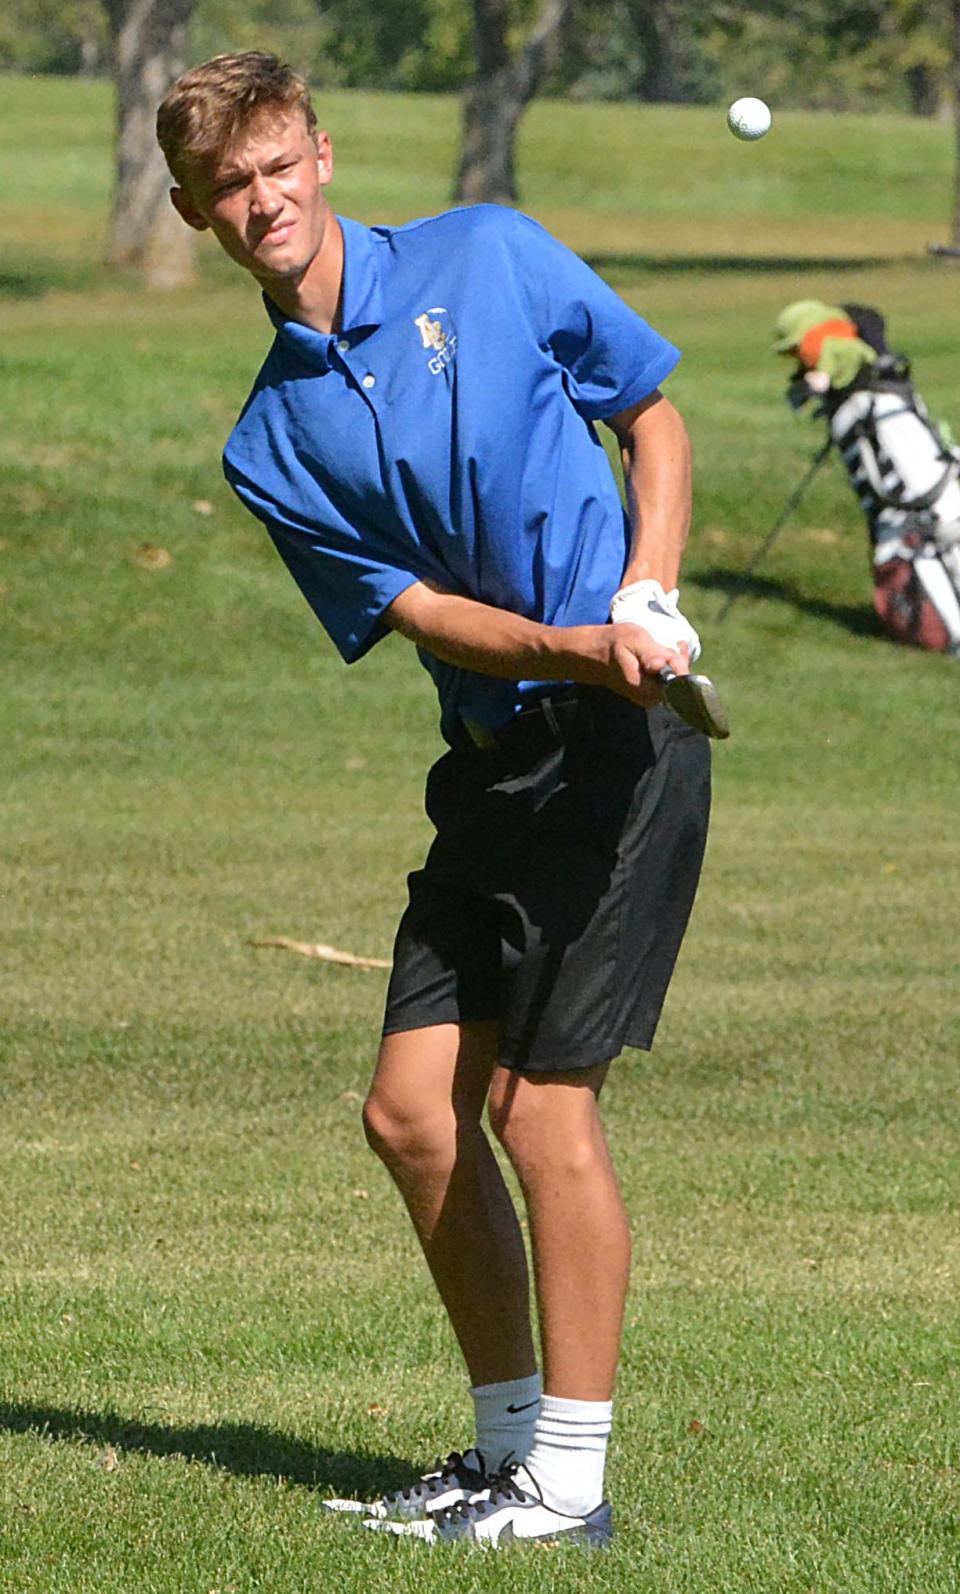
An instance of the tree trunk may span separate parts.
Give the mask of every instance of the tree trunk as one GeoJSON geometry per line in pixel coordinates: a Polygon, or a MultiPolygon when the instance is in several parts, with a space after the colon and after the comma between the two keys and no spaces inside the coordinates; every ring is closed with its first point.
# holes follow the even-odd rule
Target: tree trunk
{"type": "Polygon", "coordinates": [[[682,103],[689,98],[684,80],[685,44],[683,25],[683,4],[673,0],[648,0],[642,4],[631,9],[643,52],[643,71],[638,92],[643,101],[651,103],[682,103]]]}
{"type": "Polygon", "coordinates": [[[904,76],[910,100],[911,113],[919,117],[931,118],[936,116],[939,109],[940,99],[939,87],[936,75],[926,63],[918,63],[906,70],[904,76]]]}
{"type": "Polygon", "coordinates": [[[530,36],[516,58],[511,57],[508,41],[509,0],[473,0],[477,77],[464,96],[462,148],[454,197],[465,202],[513,202],[517,197],[514,154],[517,129],[523,113],[551,63],[578,0],[547,0],[530,36]]]}
{"type": "Polygon", "coordinates": [[[170,85],[186,65],[186,28],[197,0],[106,0],[113,46],[117,136],[114,198],[106,257],[109,264],[139,272],[150,287],[171,288],[191,281],[194,275],[194,236],[172,209],[168,196],[171,180],[155,137],[156,110],[170,85]]]}
{"type": "Polygon", "coordinates": [[[960,250],[960,0],[952,0],[952,39],[953,51],[952,74],[955,156],[953,210],[951,238],[951,244],[954,249],[960,250]]]}

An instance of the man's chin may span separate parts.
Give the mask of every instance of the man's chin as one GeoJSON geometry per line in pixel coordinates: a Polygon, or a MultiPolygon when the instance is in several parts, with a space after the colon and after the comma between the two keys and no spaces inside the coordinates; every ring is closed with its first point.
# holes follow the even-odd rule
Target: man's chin
{"type": "Polygon", "coordinates": [[[284,262],[264,262],[256,261],[252,267],[253,275],[262,282],[294,281],[302,278],[308,268],[309,262],[294,261],[284,262]]]}
{"type": "Polygon", "coordinates": [[[312,255],[304,258],[300,252],[294,254],[279,249],[262,255],[254,254],[249,268],[254,276],[263,283],[296,281],[304,276],[312,261],[312,255]]]}

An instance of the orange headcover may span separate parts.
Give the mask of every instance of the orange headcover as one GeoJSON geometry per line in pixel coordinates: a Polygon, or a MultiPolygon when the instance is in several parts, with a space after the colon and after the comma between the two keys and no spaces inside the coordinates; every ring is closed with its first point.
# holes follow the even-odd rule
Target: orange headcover
{"type": "Polygon", "coordinates": [[[824,343],[828,338],[855,339],[859,336],[855,324],[847,319],[832,319],[821,323],[809,330],[797,347],[797,355],[803,365],[811,370],[816,368],[824,343]]]}

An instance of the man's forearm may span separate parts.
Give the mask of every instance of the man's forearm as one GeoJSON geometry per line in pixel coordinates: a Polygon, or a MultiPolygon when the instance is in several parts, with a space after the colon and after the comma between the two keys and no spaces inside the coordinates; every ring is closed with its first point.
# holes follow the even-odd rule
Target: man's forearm
{"type": "Polygon", "coordinates": [[[691,509],[691,451],[687,431],[677,410],[660,394],[631,411],[610,421],[620,444],[632,532],[631,547],[622,582],[623,587],[643,579],[658,580],[666,591],[678,585],[681,559],[689,529],[691,509]]]}
{"type": "Polygon", "coordinates": [[[641,628],[631,624],[555,627],[458,595],[440,592],[416,582],[391,603],[383,615],[389,626],[434,656],[450,664],[485,675],[508,680],[571,680],[582,684],[603,685],[647,706],[660,697],[659,672],[665,663],[682,672],[687,663],[674,649],[658,644],[641,628]]]}
{"type": "Polygon", "coordinates": [[[389,607],[384,615],[389,626],[445,662],[482,674],[510,680],[599,680],[609,651],[605,636],[608,626],[553,627],[465,597],[435,591],[418,583],[401,594],[389,607]]]}

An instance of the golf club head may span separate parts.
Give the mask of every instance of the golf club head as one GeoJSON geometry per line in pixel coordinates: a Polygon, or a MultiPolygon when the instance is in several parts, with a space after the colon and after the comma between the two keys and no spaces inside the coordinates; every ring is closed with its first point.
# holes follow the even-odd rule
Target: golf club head
{"type": "Polygon", "coordinates": [[[700,732],[714,739],[726,739],[730,734],[729,719],[718,692],[711,679],[701,674],[677,675],[666,667],[660,672],[666,704],[681,718],[700,732]]]}

